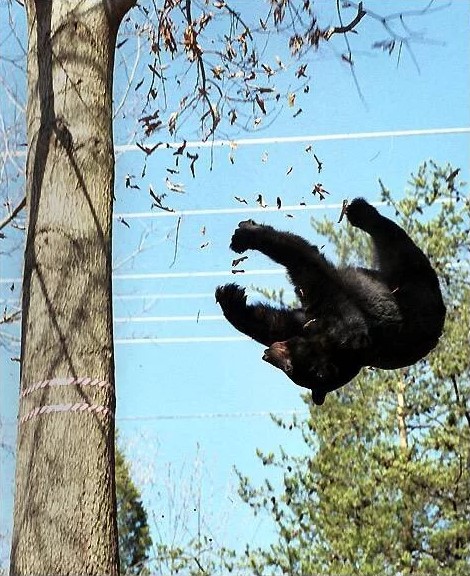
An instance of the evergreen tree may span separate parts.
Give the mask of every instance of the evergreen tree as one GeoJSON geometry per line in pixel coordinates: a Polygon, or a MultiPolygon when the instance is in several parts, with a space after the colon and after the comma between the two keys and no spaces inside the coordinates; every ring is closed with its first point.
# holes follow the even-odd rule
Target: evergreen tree
{"type": "MultiPolygon", "coordinates": [[[[462,194],[456,172],[449,166],[442,168],[431,162],[420,167],[403,199],[397,203],[381,182],[381,198],[395,208],[397,222],[405,228],[431,259],[443,282],[447,311],[445,331],[436,350],[414,366],[396,371],[366,370],[350,384],[328,396],[323,407],[309,404],[309,417],[305,421],[295,418],[290,422],[274,419],[277,425],[301,436],[305,449],[302,456],[291,456],[282,450],[277,454],[259,454],[262,463],[280,475],[280,485],[270,477],[261,487],[254,487],[248,478],[239,472],[241,497],[258,513],[267,512],[276,524],[278,539],[267,549],[246,549],[246,563],[254,574],[274,574],[344,576],[390,575],[463,576],[470,572],[470,372],[468,356],[470,327],[469,242],[469,199],[462,194]]],[[[329,238],[343,261],[357,261],[357,254],[370,256],[364,239],[349,227],[323,221],[313,223],[315,229],[329,238]]]]}
{"type": "Polygon", "coordinates": [[[125,576],[133,576],[150,574],[145,564],[148,559],[148,553],[152,545],[147,518],[147,514],[141,500],[141,496],[131,477],[129,467],[121,451],[116,448],[116,461],[115,465],[116,473],[117,513],[118,532],[120,563],[120,575],[125,576]]]}

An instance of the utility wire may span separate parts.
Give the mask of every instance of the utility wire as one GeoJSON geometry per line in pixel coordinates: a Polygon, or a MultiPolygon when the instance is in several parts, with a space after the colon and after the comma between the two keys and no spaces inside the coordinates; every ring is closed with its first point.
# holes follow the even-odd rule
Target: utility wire
{"type": "Polygon", "coordinates": [[[141,421],[164,420],[209,419],[219,418],[224,419],[264,417],[268,417],[275,416],[279,417],[288,416],[304,416],[308,415],[308,410],[303,410],[291,409],[293,410],[277,411],[238,412],[218,413],[203,413],[187,414],[165,415],[135,416],[128,416],[118,417],[116,421],[141,421]]]}
{"type": "MultiPolygon", "coordinates": [[[[259,138],[223,139],[204,141],[193,141],[166,143],[145,143],[148,148],[156,146],[161,149],[178,149],[184,145],[186,149],[203,148],[217,148],[226,147],[233,148],[254,145],[267,145],[285,143],[306,143],[330,141],[375,139],[422,136],[457,134],[470,134],[470,127],[448,127],[446,128],[438,128],[380,131],[374,132],[343,133],[316,135],[292,136],[280,136],[259,138]]],[[[116,153],[137,152],[143,152],[137,144],[123,144],[114,147],[116,153]]],[[[17,157],[26,156],[28,150],[22,149],[13,151],[9,150],[1,150],[0,155],[4,157],[8,156],[17,157]]]]}
{"type": "MultiPolygon", "coordinates": [[[[369,132],[328,134],[318,135],[290,136],[284,136],[257,138],[244,138],[232,140],[221,139],[210,141],[191,141],[161,144],[159,148],[180,148],[184,145],[186,149],[199,148],[213,148],[228,147],[232,148],[241,146],[260,145],[267,145],[285,143],[305,143],[346,140],[354,140],[422,136],[432,135],[463,134],[470,133],[470,127],[450,127],[448,128],[439,128],[383,131],[369,132]]],[[[116,152],[125,152],[142,151],[140,147],[135,144],[128,144],[124,145],[118,145],[114,148],[116,152]]],[[[148,148],[159,144],[145,143],[148,148]]]]}
{"type": "MultiPolygon", "coordinates": [[[[230,270],[226,270],[224,271],[208,271],[186,272],[142,273],[112,274],[113,280],[138,280],[161,279],[174,279],[196,278],[200,277],[204,278],[234,276],[234,271],[230,270]]],[[[285,269],[281,268],[276,268],[274,269],[269,269],[247,270],[243,272],[242,276],[274,275],[285,274],[285,269]]],[[[0,284],[9,284],[23,282],[19,276],[15,278],[0,278],[0,284]]]]}
{"type": "MultiPolygon", "coordinates": [[[[139,422],[169,420],[183,420],[206,419],[229,419],[267,417],[308,416],[308,410],[294,409],[281,411],[264,411],[242,412],[214,412],[187,414],[176,414],[170,415],[158,414],[142,416],[135,415],[129,416],[120,416],[116,417],[116,421],[121,422],[130,422],[135,421],[139,422]]],[[[2,424],[5,426],[17,426],[17,420],[11,419],[5,419],[2,424]]]]}
{"type": "MultiPolygon", "coordinates": [[[[138,219],[192,216],[208,215],[243,214],[277,212],[288,212],[335,209],[340,210],[344,204],[338,203],[325,204],[321,203],[312,205],[297,205],[283,206],[279,209],[277,206],[255,207],[248,207],[205,209],[182,210],[168,211],[164,210],[158,211],[135,212],[125,213],[116,213],[113,217],[116,219],[138,219]]],[[[373,202],[372,205],[377,206],[383,206],[386,202],[373,202]]]]}
{"type": "Polygon", "coordinates": [[[237,342],[248,341],[253,340],[246,336],[223,336],[217,337],[210,336],[206,337],[168,337],[159,338],[155,337],[149,338],[118,338],[114,340],[114,344],[119,345],[124,345],[161,344],[190,343],[201,343],[224,342],[237,342]]]}
{"type": "Polygon", "coordinates": [[[196,323],[208,321],[220,321],[224,319],[224,317],[221,313],[220,315],[183,315],[161,316],[118,317],[114,319],[114,323],[157,323],[180,322],[196,322],[196,323]]]}

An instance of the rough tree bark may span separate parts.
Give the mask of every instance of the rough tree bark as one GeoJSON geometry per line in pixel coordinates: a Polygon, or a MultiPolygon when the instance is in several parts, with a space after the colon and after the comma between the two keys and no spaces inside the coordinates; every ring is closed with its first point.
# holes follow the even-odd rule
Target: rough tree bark
{"type": "Polygon", "coordinates": [[[28,28],[28,104],[27,113],[28,151],[26,187],[29,218],[25,255],[22,310],[21,391],[19,417],[14,522],[10,574],[15,575],[117,575],[119,571],[114,474],[114,371],[111,292],[111,241],[114,164],[112,132],[112,82],[116,34],[120,21],[135,0],[28,0],[26,4],[28,28]]]}

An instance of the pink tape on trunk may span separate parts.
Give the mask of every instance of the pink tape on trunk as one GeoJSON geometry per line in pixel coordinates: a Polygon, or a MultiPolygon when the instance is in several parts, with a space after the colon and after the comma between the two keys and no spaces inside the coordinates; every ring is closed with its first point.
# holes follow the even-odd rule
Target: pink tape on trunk
{"type": "Polygon", "coordinates": [[[112,413],[110,409],[101,405],[90,404],[83,402],[78,403],[60,404],[45,405],[35,408],[25,415],[20,418],[20,424],[24,423],[34,418],[42,415],[60,412],[81,412],[101,414],[105,416],[112,416],[112,413]]]}
{"type": "Polygon", "coordinates": [[[103,388],[111,387],[108,381],[100,379],[87,377],[65,377],[63,378],[55,378],[41,381],[33,384],[27,387],[21,392],[20,396],[22,399],[35,391],[49,387],[67,386],[76,385],[103,388]]]}

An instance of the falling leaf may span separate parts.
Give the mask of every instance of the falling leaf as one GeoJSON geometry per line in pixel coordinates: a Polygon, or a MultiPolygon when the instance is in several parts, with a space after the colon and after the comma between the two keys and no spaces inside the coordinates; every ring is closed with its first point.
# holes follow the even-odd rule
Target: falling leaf
{"type": "Polygon", "coordinates": [[[296,72],[296,74],[295,74],[297,78],[306,77],[306,76],[305,72],[307,68],[307,64],[300,65],[296,72]]]}
{"type": "Polygon", "coordinates": [[[269,157],[268,152],[264,151],[261,157],[261,161],[264,163],[266,163],[267,162],[269,157]]]}
{"type": "Polygon", "coordinates": [[[144,131],[146,136],[150,136],[154,132],[159,129],[163,126],[163,122],[159,118],[159,111],[157,110],[154,114],[146,116],[139,118],[139,122],[143,124],[144,131]]]}
{"type": "Polygon", "coordinates": [[[187,151],[187,156],[191,161],[190,166],[190,170],[193,177],[194,179],[195,177],[195,163],[198,159],[199,158],[199,154],[192,154],[188,152],[187,151]]]}
{"type": "Polygon", "coordinates": [[[339,219],[338,218],[338,223],[340,223],[344,217],[347,212],[348,202],[348,201],[346,198],[342,203],[342,207],[339,219]]]}
{"type": "Polygon", "coordinates": [[[286,68],[286,67],[283,63],[279,57],[280,56],[275,56],[276,61],[280,69],[285,70],[286,68]]]}
{"type": "Polygon", "coordinates": [[[187,142],[185,139],[183,142],[176,150],[173,154],[173,156],[182,155],[186,147],[187,143],[187,142]]]}
{"type": "Polygon", "coordinates": [[[267,207],[267,203],[266,205],[263,200],[263,197],[260,193],[255,201],[263,208],[267,207]]]}
{"type": "Polygon", "coordinates": [[[234,269],[231,271],[232,273],[233,274],[245,273],[245,270],[243,269],[234,269]]]}
{"type": "Polygon", "coordinates": [[[166,185],[169,190],[179,193],[183,193],[185,192],[184,188],[184,184],[171,182],[168,177],[165,180],[166,185]]]}
{"type": "Polygon", "coordinates": [[[286,173],[286,177],[287,176],[291,174],[293,170],[293,168],[294,167],[290,166],[287,171],[286,173]]]}
{"type": "Polygon", "coordinates": [[[320,200],[324,200],[326,195],[330,193],[324,189],[322,184],[320,183],[316,183],[318,184],[315,184],[313,189],[312,192],[313,195],[318,195],[320,198],[320,200]]]}
{"type": "Polygon", "coordinates": [[[219,80],[221,80],[223,76],[224,69],[222,66],[218,65],[212,68],[212,72],[215,78],[219,80]]]}
{"type": "Polygon", "coordinates": [[[169,117],[168,122],[168,128],[170,135],[173,135],[176,129],[176,122],[178,117],[178,113],[177,112],[173,112],[169,117]]]}
{"type": "Polygon", "coordinates": [[[293,93],[289,93],[288,96],[288,103],[289,107],[293,107],[295,105],[295,101],[296,95],[293,93]]]}
{"type": "Polygon", "coordinates": [[[302,113],[303,109],[302,111],[302,108],[300,108],[294,113],[293,118],[295,118],[302,113]]]}
{"type": "Polygon", "coordinates": [[[201,230],[201,235],[204,236],[205,236],[206,232],[206,228],[204,225],[203,228],[201,230]]]}
{"type": "Polygon", "coordinates": [[[149,192],[150,196],[156,201],[152,204],[152,209],[154,206],[168,212],[174,212],[174,209],[171,208],[163,205],[162,201],[166,196],[166,194],[164,193],[160,195],[156,195],[150,185],[149,188],[149,192]]]}
{"type": "Polygon", "coordinates": [[[231,266],[234,267],[238,266],[240,263],[248,259],[248,256],[244,256],[233,260],[231,266]]]}
{"type": "Polygon", "coordinates": [[[270,66],[265,64],[261,64],[261,66],[266,73],[268,77],[274,75],[274,72],[270,66]]]}
{"type": "Polygon", "coordinates": [[[281,198],[278,196],[276,200],[277,204],[277,208],[280,209],[282,205],[281,198]]]}
{"type": "Polygon", "coordinates": [[[236,110],[234,109],[229,112],[230,124],[232,125],[236,122],[237,118],[236,110]]]}
{"type": "Polygon", "coordinates": [[[118,220],[127,227],[130,228],[130,225],[123,219],[125,218],[119,217],[118,220]]]}
{"type": "Polygon", "coordinates": [[[259,95],[260,94],[256,94],[255,99],[256,102],[263,113],[264,114],[266,115],[266,110],[265,106],[264,101],[259,95]]]}
{"type": "Polygon", "coordinates": [[[323,166],[323,164],[319,159],[316,154],[314,154],[314,158],[317,164],[318,172],[319,174],[322,170],[323,166]]]}
{"type": "Polygon", "coordinates": [[[239,202],[248,205],[248,203],[246,199],[236,196],[234,198],[239,202]]]}
{"type": "Polygon", "coordinates": [[[203,243],[200,247],[202,249],[206,248],[209,244],[209,242],[205,242],[207,243],[203,243]]]}
{"type": "Polygon", "coordinates": [[[131,179],[135,177],[136,176],[127,174],[125,178],[125,186],[126,188],[135,189],[139,189],[140,191],[140,187],[137,185],[132,183],[131,179]]]}
{"type": "Polygon", "coordinates": [[[153,146],[152,147],[148,147],[141,144],[137,142],[136,144],[138,148],[145,152],[147,156],[152,154],[157,148],[163,144],[163,142],[159,142],[153,146]]]}

